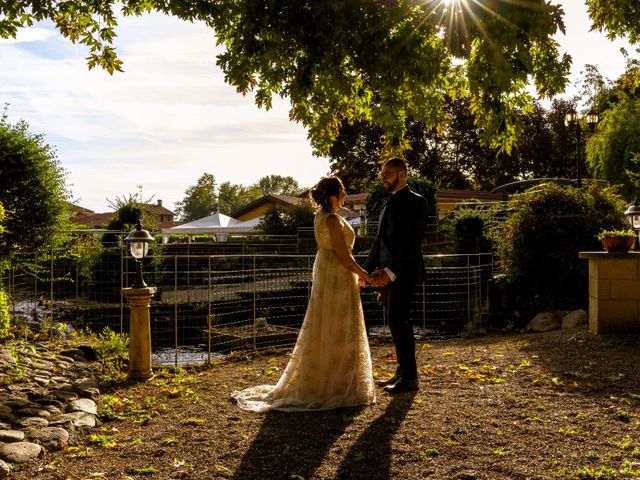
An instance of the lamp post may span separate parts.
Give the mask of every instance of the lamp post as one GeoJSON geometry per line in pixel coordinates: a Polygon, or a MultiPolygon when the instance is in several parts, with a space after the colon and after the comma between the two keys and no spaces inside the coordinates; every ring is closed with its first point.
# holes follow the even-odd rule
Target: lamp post
{"type": "Polygon", "coordinates": [[[360,222],[358,230],[359,236],[363,237],[366,236],[366,204],[362,203],[356,203],[352,206],[357,212],[358,210],[360,222]]]}
{"type": "Polygon", "coordinates": [[[131,314],[130,323],[129,362],[128,379],[150,379],[153,375],[151,364],[150,305],[150,301],[157,289],[153,287],[148,287],[144,281],[142,274],[142,263],[148,252],[149,243],[155,241],[148,231],[142,229],[140,221],[138,221],[136,228],[123,240],[129,245],[131,254],[134,258],[136,263],[136,279],[131,288],[122,288],[122,293],[129,300],[131,314]]]}
{"type": "Polygon", "coordinates": [[[638,235],[640,228],[640,205],[636,197],[634,200],[628,207],[624,213],[631,227],[634,231],[636,236],[633,247],[633,250],[640,250],[640,241],[638,235]]]}
{"type": "MultiPolygon", "coordinates": [[[[569,127],[575,125],[576,139],[576,179],[577,187],[581,188],[581,167],[580,154],[581,130],[580,119],[578,114],[575,110],[571,110],[565,114],[565,126],[569,127]]],[[[591,111],[585,117],[590,130],[592,131],[598,121],[598,116],[595,112],[591,111]]]]}

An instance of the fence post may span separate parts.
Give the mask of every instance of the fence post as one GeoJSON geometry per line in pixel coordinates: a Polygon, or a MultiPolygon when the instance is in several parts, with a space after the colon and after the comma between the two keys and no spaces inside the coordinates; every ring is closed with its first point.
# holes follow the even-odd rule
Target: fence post
{"type": "Polygon", "coordinates": [[[120,276],[121,282],[120,305],[120,335],[124,332],[123,322],[124,324],[124,296],[123,291],[125,283],[125,258],[124,243],[122,237],[122,231],[118,235],[118,244],[120,251],[120,276]]]}
{"type": "Polygon", "coordinates": [[[257,314],[257,286],[256,281],[257,283],[256,261],[256,257],[254,254],[253,259],[253,346],[256,351],[256,327],[255,329],[257,314]]]}
{"type": "Polygon", "coordinates": [[[467,285],[467,310],[468,316],[467,320],[469,324],[471,321],[471,296],[470,287],[471,289],[470,280],[470,258],[469,254],[466,254],[467,266],[466,265],[467,285]]]}
{"type": "Polygon", "coordinates": [[[209,254],[208,261],[208,289],[207,293],[208,303],[207,326],[208,336],[208,354],[207,352],[208,363],[211,363],[211,329],[212,327],[211,316],[212,315],[211,308],[211,257],[209,254]]]}
{"type": "Polygon", "coordinates": [[[50,252],[51,256],[50,261],[50,320],[53,324],[54,312],[54,283],[53,285],[54,279],[54,259],[53,261],[54,249],[53,244],[51,244],[51,248],[50,252]]]}
{"type": "Polygon", "coordinates": [[[178,293],[178,257],[176,254],[174,257],[174,347],[175,351],[174,356],[174,363],[177,368],[178,364],[178,293]]]}

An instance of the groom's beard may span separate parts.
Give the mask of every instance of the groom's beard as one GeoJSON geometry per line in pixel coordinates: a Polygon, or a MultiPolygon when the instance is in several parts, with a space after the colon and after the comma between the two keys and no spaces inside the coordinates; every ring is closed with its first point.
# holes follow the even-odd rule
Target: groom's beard
{"type": "Polygon", "coordinates": [[[390,193],[393,193],[399,184],[400,180],[397,176],[394,182],[384,182],[383,185],[385,189],[386,190],[390,193]]]}

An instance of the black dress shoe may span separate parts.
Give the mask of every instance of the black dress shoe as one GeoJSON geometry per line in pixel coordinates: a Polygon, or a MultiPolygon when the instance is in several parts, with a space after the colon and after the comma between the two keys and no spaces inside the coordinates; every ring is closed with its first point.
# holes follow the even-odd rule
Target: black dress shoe
{"type": "Polygon", "coordinates": [[[417,379],[407,381],[400,379],[399,381],[391,385],[388,385],[382,389],[388,393],[394,394],[398,394],[407,392],[418,391],[419,389],[419,384],[417,379]]]}
{"type": "Polygon", "coordinates": [[[400,378],[399,376],[395,375],[394,376],[386,380],[376,380],[375,384],[381,387],[386,387],[386,386],[395,384],[400,378]]]}

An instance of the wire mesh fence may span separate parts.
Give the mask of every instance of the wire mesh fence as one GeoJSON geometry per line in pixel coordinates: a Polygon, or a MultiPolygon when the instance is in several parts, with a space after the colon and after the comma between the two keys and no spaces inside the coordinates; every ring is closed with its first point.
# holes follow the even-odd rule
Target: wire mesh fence
{"type": "MultiPolygon", "coordinates": [[[[245,244],[244,253],[202,254],[169,254],[177,247],[156,245],[153,254],[144,261],[145,280],[158,288],[151,305],[152,345],[155,364],[200,363],[235,350],[257,350],[293,346],[304,317],[311,287],[314,254],[251,253],[245,244]]],[[[122,244],[122,232],[74,232],[68,245],[36,255],[12,255],[8,269],[0,280],[10,297],[10,312],[16,320],[37,329],[52,329],[63,333],[72,328],[86,328],[96,333],[107,327],[118,332],[129,332],[129,312],[120,289],[133,283],[135,274],[134,261],[122,244]]],[[[416,335],[426,338],[453,336],[482,329],[482,314],[486,306],[489,282],[495,267],[492,254],[469,255],[428,255],[424,257],[426,272],[424,282],[419,284],[412,299],[411,313],[416,335]]],[[[389,335],[383,321],[382,307],[372,286],[362,289],[363,308],[369,336],[389,335]]],[[[300,240],[293,238],[287,248],[285,239],[277,239],[279,251],[300,251],[300,240]]],[[[367,249],[365,242],[360,245],[360,250],[367,249]]],[[[362,262],[364,255],[355,255],[362,262]]],[[[255,246],[260,239],[252,239],[255,246]]],[[[199,251],[207,251],[202,244],[199,251]]]]}

